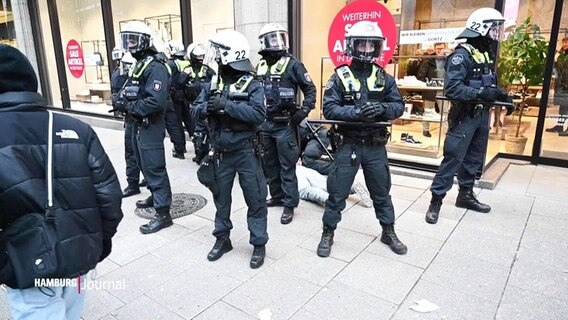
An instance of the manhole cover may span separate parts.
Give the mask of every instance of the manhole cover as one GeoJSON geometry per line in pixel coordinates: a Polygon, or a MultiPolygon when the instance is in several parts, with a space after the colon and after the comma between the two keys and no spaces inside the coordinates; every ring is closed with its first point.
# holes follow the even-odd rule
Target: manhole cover
{"type": "MultiPolygon", "coordinates": [[[[205,198],[199,195],[186,193],[176,193],[172,195],[172,202],[170,210],[170,213],[173,219],[185,216],[193,213],[204,207],[208,201],[205,198]]],[[[135,208],[135,214],[143,218],[150,219],[154,216],[155,212],[155,208],[149,208],[143,209],[135,208]]]]}

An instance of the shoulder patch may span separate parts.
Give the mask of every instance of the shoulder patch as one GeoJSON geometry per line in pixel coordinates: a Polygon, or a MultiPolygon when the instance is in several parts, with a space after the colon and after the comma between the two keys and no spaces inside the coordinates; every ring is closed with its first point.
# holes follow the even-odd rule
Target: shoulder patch
{"type": "Polygon", "coordinates": [[[307,82],[312,82],[312,80],[309,74],[306,72],[305,74],[304,72],[304,77],[307,82]]]}
{"type": "Polygon", "coordinates": [[[464,56],[461,54],[455,54],[451,59],[451,63],[454,65],[458,65],[462,63],[464,60],[464,56]]]}
{"type": "Polygon", "coordinates": [[[162,81],[154,80],[153,82],[153,86],[152,86],[154,91],[158,91],[157,92],[161,90],[162,86],[162,81]]]}
{"type": "Polygon", "coordinates": [[[325,90],[328,90],[333,87],[334,83],[333,80],[330,79],[330,81],[329,79],[325,86],[325,90]]]}

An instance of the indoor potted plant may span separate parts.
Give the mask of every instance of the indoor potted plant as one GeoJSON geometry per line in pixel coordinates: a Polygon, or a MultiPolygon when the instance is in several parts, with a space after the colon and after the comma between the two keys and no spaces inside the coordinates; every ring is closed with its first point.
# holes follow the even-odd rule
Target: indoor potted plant
{"type": "Polygon", "coordinates": [[[529,16],[509,34],[506,40],[501,43],[501,49],[498,61],[498,69],[501,85],[509,85],[515,83],[521,84],[521,101],[515,133],[505,137],[506,143],[506,150],[508,153],[523,154],[527,139],[522,135],[521,128],[525,102],[529,91],[529,86],[541,84],[545,67],[546,52],[548,48],[548,43],[540,34],[540,27],[532,22],[529,16]]]}

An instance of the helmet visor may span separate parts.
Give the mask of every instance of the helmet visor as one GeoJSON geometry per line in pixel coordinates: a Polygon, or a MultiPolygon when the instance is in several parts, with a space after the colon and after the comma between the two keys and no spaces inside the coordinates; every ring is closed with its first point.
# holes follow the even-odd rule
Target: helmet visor
{"type": "Polygon", "coordinates": [[[348,48],[347,54],[353,58],[366,62],[372,62],[375,58],[379,58],[382,54],[383,46],[384,39],[378,38],[362,38],[354,37],[349,39],[348,48]]]}
{"type": "Polygon", "coordinates": [[[204,64],[208,65],[213,68],[217,65],[221,65],[221,53],[220,49],[218,45],[211,42],[210,42],[209,46],[204,56],[203,63],[204,64]]]}
{"type": "Polygon", "coordinates": [[[486,36],[492,39],[497,41],[504,40],[504,26],[503,21],[493,21],[488,31],[486,36]]]}
{"type": "Polygon", "coordinates": [[[287,32],[281,31],[274,31],[263,35],[259,37],[260,43],[260,51],[279,51],[288,49],[288,36],[287,32]]]}
{"type": "Polygon", "coordinates": [[[120,36],[121,38],[121,43],[123,50],[131,53],[135,53],[147,49],[149,46],[149,37],[140,33],[125,32],[121,32],[120,36]]]}

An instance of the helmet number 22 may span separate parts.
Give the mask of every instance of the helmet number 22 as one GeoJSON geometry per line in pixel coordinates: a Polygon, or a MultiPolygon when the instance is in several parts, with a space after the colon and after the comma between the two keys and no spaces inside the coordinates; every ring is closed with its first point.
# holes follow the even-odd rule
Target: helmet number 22
{"type": "Polygon", "coordinates": [[[479,31],[479,29],[481,26],[481,24],[477,22],[473,22],[470,28],[470,29],[475,31],[479,31]]]}
{"type": "Polygon", "coordinates": [[[236,60],[240,60],[245,58],[246,54],[245,50],[240,50],[242,51],[236,51],[236,60]]]}

